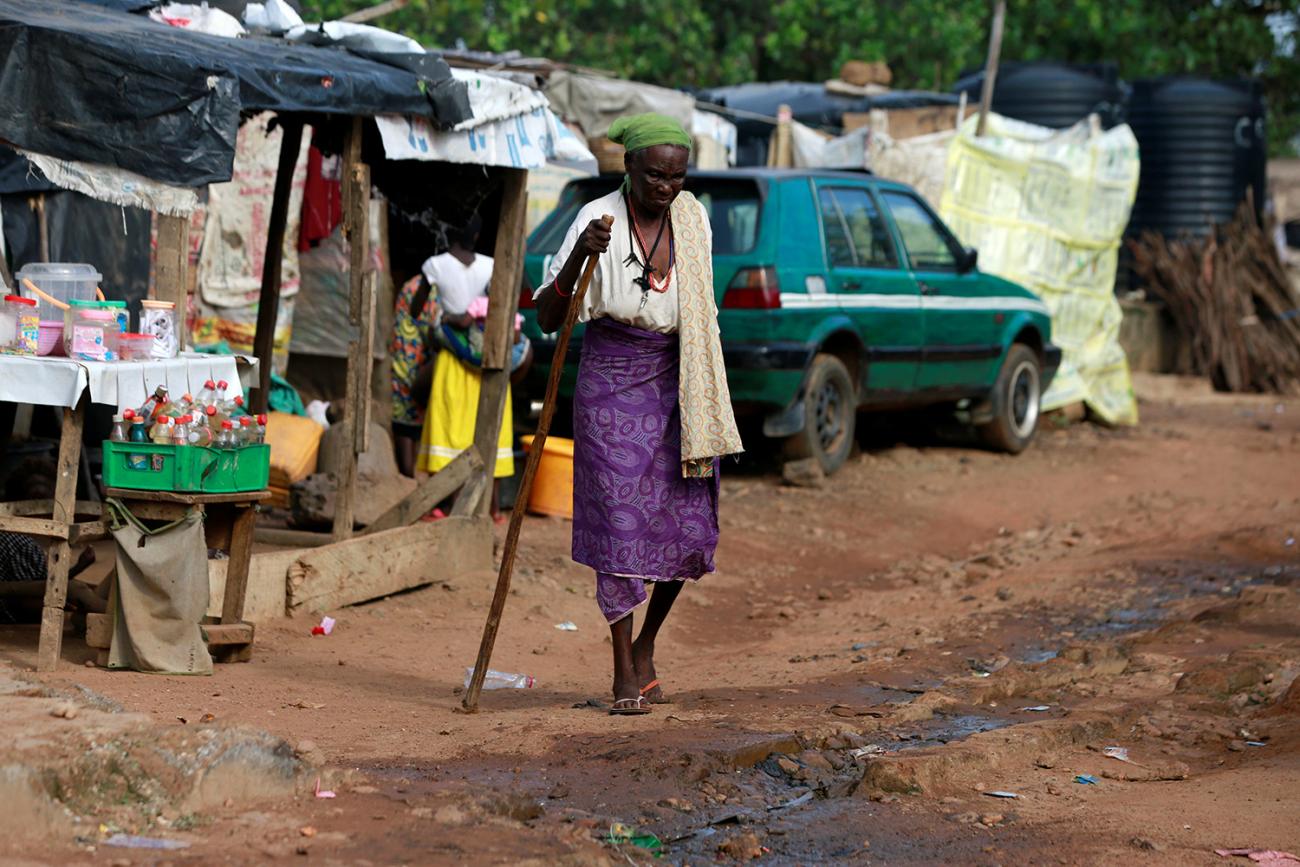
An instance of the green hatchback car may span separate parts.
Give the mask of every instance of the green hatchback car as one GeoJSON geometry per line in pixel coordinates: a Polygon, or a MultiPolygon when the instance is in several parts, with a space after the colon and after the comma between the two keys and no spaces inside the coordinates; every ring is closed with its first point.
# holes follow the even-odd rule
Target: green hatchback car
{"type": "MultiPolygon", "coordinates": [[[[963,247],[927,204],[912,188],[865,174],[830,171],[749,169],[689,174],[686,187],[707,207],[712,223],[715,290],[731,395],[739,418],[761,418],[764,436],[780,440],[789,459],[815,457],[827,474],[835,471],[851,453],[858,411],[947,405],[976,427],[989,445],[1015,454],[1025,449],[1036,432],[1041,394],[1060,363],[1060,350],[1051,344],[1051,321],[1043,302],[1025,288],[978,270],[975,251],[963,247]]],[[[581,205],[615,189],[619,175],[579,179],[566,186],[556,210],[531,234],[525,269],[532,286],[540,286],[552,258],[581,205]]],[[[554,337],[539,332],[529,296],[524,298],[525,330],[536,348],[538,376],[544,376],[554,353],[554,337]]],[[[582,339],[574,332],[561,390],[571,396],[582,339]]]]}

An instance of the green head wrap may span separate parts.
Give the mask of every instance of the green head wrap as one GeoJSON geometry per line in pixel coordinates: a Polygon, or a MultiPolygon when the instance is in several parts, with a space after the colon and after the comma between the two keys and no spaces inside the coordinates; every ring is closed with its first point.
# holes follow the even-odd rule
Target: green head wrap
{"type": "Polygon", "coordinates": [[[618,118],[609,128],[608,136],[611,141],[624,145],[627,152],[631,153],[658,145],[674,145],[692,149],[692,138],[679,122],[674,119],[658,113],[647,113],[618,118]]]}

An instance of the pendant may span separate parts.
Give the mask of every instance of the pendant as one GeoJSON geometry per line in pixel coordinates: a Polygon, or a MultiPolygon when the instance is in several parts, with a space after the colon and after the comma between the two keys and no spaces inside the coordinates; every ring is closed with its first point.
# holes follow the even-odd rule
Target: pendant
{"type": "Polygon", "coordinates": [[[643,290],[642,293],[641,298],[638,309],[638,313],[643,310],[647,303],[649,295],[647,291],[643,290]]]}

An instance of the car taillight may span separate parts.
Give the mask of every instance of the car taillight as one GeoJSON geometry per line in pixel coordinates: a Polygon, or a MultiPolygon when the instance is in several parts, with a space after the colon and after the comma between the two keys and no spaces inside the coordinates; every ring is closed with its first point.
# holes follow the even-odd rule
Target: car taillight
{"type": "Polygon", "coordinates": [[[774,267],[740,269],[725,291],[722,307],[730,309],[777,309],[781,306],[779,285],[774,267]]]}

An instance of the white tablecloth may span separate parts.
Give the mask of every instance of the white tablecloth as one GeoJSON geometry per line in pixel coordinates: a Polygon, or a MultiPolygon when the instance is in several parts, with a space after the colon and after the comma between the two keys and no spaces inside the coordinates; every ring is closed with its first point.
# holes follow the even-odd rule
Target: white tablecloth
{"type": "Polygon", "coordinates": [[[238,396],[255,383],[259,362],[253,357],[186,353],[174,359],[136,362],[90,362],[64,358],[0,355],[0,400],[22,403],[73,408],[88,388],[91,402],[113,406],[119,410],[141,405],[160,383],[176,398],[185,393],[197,394],[207,379],[225,380],[229,383],[228,397],[238,396]]]}

